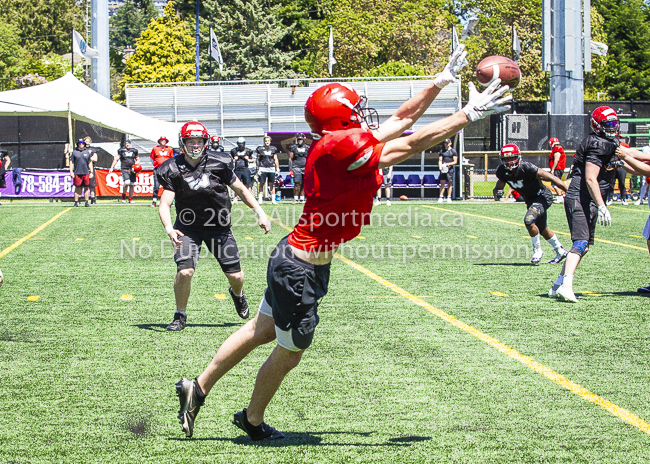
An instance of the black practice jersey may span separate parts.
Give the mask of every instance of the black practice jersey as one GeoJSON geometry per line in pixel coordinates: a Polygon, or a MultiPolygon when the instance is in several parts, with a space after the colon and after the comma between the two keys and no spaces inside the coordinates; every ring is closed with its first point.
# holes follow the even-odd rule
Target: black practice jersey
{"type": "MultiPolygon", "coordinates": [[[[458,156],[457,152],[452,148],[448,148],[450,149],[445,149],[441,150],[440,155],[442,158],[442,162],[447,164],[455,162],[454,161],[453,157],[458,157],[458,156]]],[[[450,166],[450,168],[456,167],[454,166],[450,166]]]]}
{"type": "Polygon", "coordinates": [[[121,169],[124,170],[131,170],[131,169],[135,163],[135,159],[138,155],[138,150],[134,148],[127,148],[129,149],[123,147],[118,150],[118,154],[120,158],[121,162],[121,169]]]}
{"type": "Polygon", "coordinates": [[[258,146],[256,150],[257,153],[258,165],[261,168],[275,168],[275,162],[274,157],[278,150],[275,146],[271,146],[267,147],[263,146],[258,146]]]}
{"type": "Polygon", "coordinates": [[[602,197],[606,198],[613,190],[616,174],[616,164],[618,157],[614,154],[618,144],[592,133],[582,140],[575,154],[570,174],[571,182],[566,195],[572,198],[583,197],[591,197],[588,190],[586,180],[586,163],[589,162],[594,164],[600,168],[598,180],[602,197]]]}
{"type": "Polygon", "coordinates": [[[73,169],[73,173],[77,175],[86,175],[90,174],[89,163],[92,155],[90,150],[85,149],[83,150],[73,150],[70,160],[74,165],[73,169]]]}
{"type": "Polygon", "coordinates": [[[212,148],[206,148],[206,154],[209,154],[218,159],[223,161],[226,165],[229,170],[234,170],[234,164],[232,158],[228,153],[224,151],[223,147],[220,146],[219,150],[212,148]]]}
{"type": "Polygon", "coordinates": [[[239,151],[237,147],[235,147],[229,152],[234,162],[234,166],[235,170],[247,168],[249,167],[249,162],[253,160],[252,151],[246,147],[243,151],[239,151]],[[249,159],[245,159],[244,157],[245,156],[249,159]]]}
{"type": "Polygon", "coordinates": [[[547,189],[550,195],[550,191],[540,180],[536,178],[538,172],[538,168],[535,164],[525,161],[521,161],[517,169],[511,171],[507,170],[503,164],[499,165],[496,171],[496,175],[498,179],[506,183],[524,197],[527,202],[537,196],[544,195],[547,189]]]}
{"type": "Polygon", "coordinates": [[[294,144],[289,147],[289,152],[293,154],[292,167],[304,168],[306,164],[306,160],[309,150],[309,146],[305,144],[300,145],[294,144]]]}
{"type": "Polygon", "coordinates": [[[218,152],[207,152],[195,167],[186,162],[185,156],[176,156],[166,161],[157,168],[157,177],[164,189],[175,192],[176,211],[177,215],[174,228],[197,230],[221,230],[231,228],[230,216],[231,204],[227,187],[235,181],[236,177],[231,167],[231,159],[226,153],[218,152]]]}

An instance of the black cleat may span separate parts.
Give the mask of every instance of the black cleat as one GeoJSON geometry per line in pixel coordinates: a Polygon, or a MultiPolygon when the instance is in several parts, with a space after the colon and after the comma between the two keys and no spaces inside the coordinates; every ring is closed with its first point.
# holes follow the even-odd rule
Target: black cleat
{"type": "Polygon", "coordinates": [[[167,330],[172,331],[181,331],[185,328],[186,324],[187,316],[186,314],[182,314],[179,312],[175,312],[173,321],[166,327],[167,330]]]}
{"type": "Polygon", "coordinates": [[[246,414],[246,408],[242,411],[234,414],[234,419],[232,423],[243,431],[254,441],[269,440],[284,439],[285,437],[282,433],[264,422],[258,426],[253,426],[248,422],[246,414]]]}
{"type": "Polygon", "coordinates": [[[89,207],[90,205],[88,201],[85,202],[85,207],[89,207]]]}
{"type": "Polygon", "coordinates": [[[249,307],[245,296],[243,290],[242,291],[241,296],[236,296],[233,291],[231,286],[229,288],[229,292],[233,300],[236,309],[239,316],[243,319],[247,319],[249,316],[249,307]]]}
{"type": "Polygon", "coordinates": [[[187,438],[191,438],[193,434],[194,424],[197,415],[205,400],[205,396],[201,397],[198,395],[200,390],[195,380],[181,379],[175,384],[176,388],[176,393],[179,398],[180,403],[180,407],[178,415],[179,422],[182,426],[187,438]]]}
{"type": "Polygon", "coordinates": [[[74,207],[79,207],[79,202],[74,202],[74,206],[73,204],[74,207]]]}
{"type": "Polygon", "coordinates": [[[641,287],[637,289],[637,292],[640,293],[646,293],[644,294],[650,293],[650,285],[649,285],[645,287],[641,287]]]}

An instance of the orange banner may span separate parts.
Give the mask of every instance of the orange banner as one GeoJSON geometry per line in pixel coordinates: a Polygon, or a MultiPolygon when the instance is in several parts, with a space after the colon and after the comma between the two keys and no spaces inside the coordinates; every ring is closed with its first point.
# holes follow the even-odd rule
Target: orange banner
{"type": "MultiPolygon", "coordinates": [[[[97,169],[95,172],[97,179],[96,196],[100,197],[107,196],[111,197],[121,196],[124,186],[121,171],[117,170],[109,174],[107,169],[97,169]]],[[[153,171],[142,171],[137,174],[136,181],[134,185],[134,196],[139,197],[151,197],[153,190],[153,171]]]]}

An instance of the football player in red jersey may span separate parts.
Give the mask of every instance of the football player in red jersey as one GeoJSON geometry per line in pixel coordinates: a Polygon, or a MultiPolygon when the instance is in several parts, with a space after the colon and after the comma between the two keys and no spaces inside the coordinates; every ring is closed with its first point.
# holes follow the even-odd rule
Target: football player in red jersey
{"type": "MultiPolygon", "coordinates": [[[[549,144],[551,148],[551,151],[549,159],[549,166],[551,174],[561,180],[563,176],[566,165],[566,155],[564,149],[560,143],[559,139],[556,137],[551,137],[549,140],[549,144]]],[[[556,188],[551,184],[551,189],[557,194],[556,202],[562,202],[564,193],[560,190],[556,188]]]]}
{"type": "Polygon", "coordinates": [[[248,408],[235,414],[233,423],[255,440],[269,440],[283,438],[283,434],[264,422],[264,411],[286,375],[300,362],[303,352],[311,343],[319,318],[317,311],[319,301],[327,292],[330,264],[339,245],[356,237],[369,218],[374,196],[383,180],[378,169],[397,164],[453,135],[471,122],[508,109],[505,104],[512,96],[502,97],[509,87],[499,88],[498,80],[480,94],[471,82],[468,105],[453,115],[427,125],[408,136],[399,137],[420,118],[446,84],[455,81],[455,76],[466,63],[466,53],[461,45],[454,53],[449,63],[428,87],[404,103],[393,116],[379,126],[376,111],[365,106],[366,99],[347,86],[336,83],[324,85],[311,94],[305,105],[305,118],[318,141],[312,144],[306,161],[304,183],[306,201],[300,221],[289,236],[281,240],[271,255],[267,272],[267,287],[257,315],[224,342],[204,372],[194,380],[183,379],[176,384],[180,405],[179,418],[187,436],[192,436],[195,418],[206,396],[218,380],[257,346],[277,340],[277,345],[259,371],[248,408]]]}
{"type": "Polygon", "coordinates": [[[150,157],[153,161],[153,166],[154,170],[153,177],[153,196],[152,207],[157,207],[158,194],[161,187],[157,177],[156,171],[158,167],[170,158],[174,157],[174,153],[172,147],[166,146],[169,142],[166,136],[161,136],[158,140],[158,145],[154,147],[151,152],[150,157]]]}

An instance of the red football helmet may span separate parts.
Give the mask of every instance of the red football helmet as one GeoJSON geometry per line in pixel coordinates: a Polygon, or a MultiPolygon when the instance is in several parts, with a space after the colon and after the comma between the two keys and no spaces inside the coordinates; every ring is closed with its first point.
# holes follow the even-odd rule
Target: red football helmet
{"type": "Polygon", "coordinates": [[[205,151],[209,138],[209,134],[205,126],[197,121],[191,121],[184,124],[180,130],[179,135],[179,145],[183,153],[184,153],[189,157],[193,159],[197,159],[201,157],[205,151]],[[189,138],[200,138],[204,141],[201,147],[195,146],[190,149],[189,150],[184,141],[189,138]]]}
{"type": "Polygon", "coordinates": [[[367,100],[365,96],[359,96],[355,90],[345,85],[338,83],[330,83],[319,88],[310,95],[305,104],[305,118],[313,133],[322,135],[324,131],[333,131],[360,128],[364,121],[370,129],[376,129],[379,125],[378,115],[375,109],[366,107],[367,100]]]}
{"type": "Polygon", "coordinates": [[[511,171],[516,169],[519,167],[521,159],[521,154],[519,149],[516,144],[507,144],[502,147],[500,151],[500,158],[503,164],[507,170],[511,171]]]}
{"type": "Polygon", "coordinates": [[[218,135],[214,135],[210,137],[210,142],[213,147],[218,147],[220,143],[220,138],[218,135]]]}
{"type": "Polygon", "coordinates": [[[602,106],[595,109],[592,114],[590,122],[592,130],[598,135],[611,139],[615,138],[619,130],[620,124],[616,111],[607,106],[602,106]]]}
{"type": "Polygon", "coordinates": [[[550,147],[553,148],[557,143],[559,146],[560,142],[559,139],[556,137],[551,137],[548,142],[550,147]]]}

